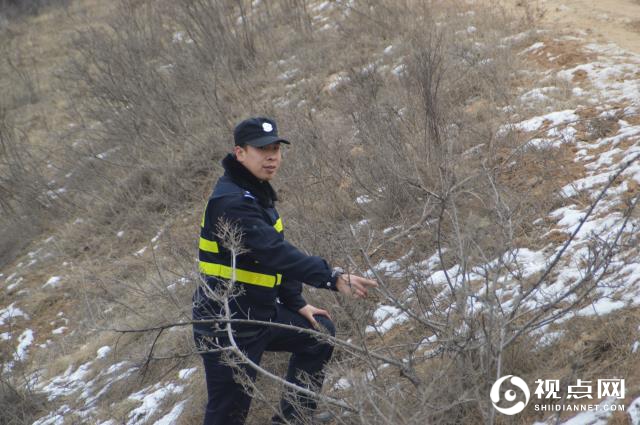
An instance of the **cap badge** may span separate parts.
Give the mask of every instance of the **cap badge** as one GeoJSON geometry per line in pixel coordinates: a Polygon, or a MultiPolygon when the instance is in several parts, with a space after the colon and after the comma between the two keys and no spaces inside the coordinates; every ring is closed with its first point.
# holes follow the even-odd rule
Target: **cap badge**
{"type": "Polygon", "coordinates": [[[262,127],[265,132],[269,132],[273,131],[273,126],[269,123],[266,122],[262,124],[262,127]]]}

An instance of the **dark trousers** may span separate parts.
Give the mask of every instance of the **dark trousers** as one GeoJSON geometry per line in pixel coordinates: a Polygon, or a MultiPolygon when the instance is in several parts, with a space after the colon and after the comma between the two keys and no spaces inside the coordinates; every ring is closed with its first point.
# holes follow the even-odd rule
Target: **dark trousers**
{"type": "MultiPolygon", "coordinates": [[[[291,352],[286,380],[297,385],[316,391],[320,390],[324,377],[323,367],[331,358],[333,347],[328,343],[319,341],[311,335],[290,330],[273,327],[265,327],[260,333],[252,337],[235,339],[239,347],[254,363],[259,364],[264,351],[291,352]],[[306,374],[307,379],[300,380],[301,371],[306,374]]],[[[208,401],[203,425],[244,425],[251,401],[251,397],[243,389],[242,385],[234,380],[234,376],[238,371],[225,364],[220,353],[203,353],[203,357],[208,395],[208,401]]],[[[316,402],[312,399],[285,389],[289,396],[283,397],[280,403],[280,414],[273,416],[273,424],[284,423],[283,418],[295,424],[297,418],[312,412],[316,407],[316,402]],[[296,400],[293,405],[288,399],[296,400]]],[[[304,317],[278,304],[278,314],[274,322],[288,324],[308,329],[313,327],[304,317]]],[[[334,336],[335,328],[332,322],[324,316],[315,316],[316,320],[334,336]]],[[[241,365],[245,375],[254,381],[258,373],[248,365],[241,365]]],[[[205,343],[201,335],[195,333],[196,345],[201,348],[205,343]]],[[[228,339],[218,338],[219,345],[228,345],[228,339]]]]}

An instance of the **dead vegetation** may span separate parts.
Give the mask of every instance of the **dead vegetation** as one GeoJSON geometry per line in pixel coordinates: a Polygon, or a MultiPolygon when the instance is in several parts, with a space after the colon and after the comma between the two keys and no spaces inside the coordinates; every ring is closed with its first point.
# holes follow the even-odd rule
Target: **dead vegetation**
{"type": "Polygon", "coordinates": [[[0,382],[0,406],[2,409],[2,423],[8,425],[21,425],[27,423],[31,423],[41,415],[45,410],[44,395],[34,391],[18,379],[7,380],[3,379],[0,382]]]}
{"type": "MultiPolygon", "coordinates": [[[[555,300],[539,304],[543,315],[518,307],[506,313],[499,304],[504,278],[519,283],[522,293],[508,296],[521,307],[553,268],[525,278],[513,268],[519,247],[569,244],[571,235],[542,235],[534,220],[562,203],[551,194],[585,171],[570,161],[571,147],[562,147],[552,156],[544,149],[526,149],[530,135],[497,131],[511,117],[504,108],[514,104],[522,84],[520,51],[538,39],[529,31],[533,12],[522,21],[493,6],[473,8],[464,2],[425,2],[378,0],[333,3],[320,19],[320,3],[199,0],[174,2],[123,1],[97,25],[84,26],[69,39],[71,53],[53,82],[38,83],[25,67],[14,67],[9,82],[16,88],[5,107],[11,112],[43,101],[43,87],[58,87],[70,94],[65,113],[73,116],[73,125],[52,131],[47,147],[32,142],[24,126],[0,125],[2,178],[3,236],[0,264],[9,264],[28,242],[55,226],[56,251],[70,263],[63,290],[42,294],[32,301],[43,315],[63,309],[78,331],[49,346],[63,355],[53,361],[40,356],[49,378],[90,360],[100,345],[113,345],[113,363],[126,358],[139,374],[118,382],[109,389],[94,416],[125,422],[134,403],[126,397],[140,387],[168,380],[178,368],[197,365],[188,326],[117,337],[104,329],[146,329],[190,321],[190,295],[198,281],[193,258],[198,219],[223,155],[229,150],[232,125],[249,114],[273,115],[293,145],[285,154],[285,167],[277,182],[288,239],[351,270],[369,270],[382,259],[397,261],[402,276],[381,272],[376,277],[383,286],[375,301],[403,311],[410,319],[392,333],[366,332],[376,305],[372,301],[352,304],[328,294],[308,291],[308,301],[331,308],[340,338],[359,348],[338,350],[329,373],[331,386],[344,376],[351,384],[336,393],[351,409],[335,410],[340,424],[508,423],[495,415],[486,393],[501,371],[538,378],[561,369],[565,379],[599,365],[616,373],[615,363],[603,364],[602,357],[624,360],[625,342],[600,331],[587,341],[580,336],[603,325],[580,322],[561,344],[579,344],[569,351],[556,344],[540,348],[538,329],[560,317],[559,310],[582,307],[596,288],[611,251],[607,241],[592,246],[593,258],[583,266],[588,278],[566,289],[580,294],[578,301],[555,300]],[[572,370],[563,369],[567,357],[546,361],[551,350],[573,354],[572,370]],[[433,255],[429,267],[414,266],[433,255]],[[28,219],[32,235],[22,232],[28,219]]],[[[282,387],[269,379],[259,379],[249,423],[264,424],[282,387]]],[[[533,53],[529,59],[543,66],[559,66],[581,60],[570,42],[533,53]]],[[[199,423],[205,393],[200,371],[187,382],[190,401],[180,423],[199,423]]],[[[583,139],[604,137],[616,129],[614,121],[584,113],[583,139]]],[[[285,366],[283,357],[271,357],[262,366],[280,372],[285,366]]]]}

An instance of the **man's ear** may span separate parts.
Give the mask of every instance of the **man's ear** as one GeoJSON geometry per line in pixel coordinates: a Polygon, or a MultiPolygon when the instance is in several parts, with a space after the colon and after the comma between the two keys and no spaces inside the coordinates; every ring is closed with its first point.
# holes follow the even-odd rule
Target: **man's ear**
{"type": "Polygon", "coordinates": [[[242,163],[244,160],[246,153],[246,149],[243,147],[239,146],[235,145],[237,146],[234,146],[234,150],[233,152],[237,160],[242,163]]]}

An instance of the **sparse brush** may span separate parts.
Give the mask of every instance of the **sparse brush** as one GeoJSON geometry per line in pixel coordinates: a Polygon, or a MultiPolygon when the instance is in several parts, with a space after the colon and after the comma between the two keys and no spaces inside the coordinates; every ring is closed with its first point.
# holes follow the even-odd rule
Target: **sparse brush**
{"type": "MultiPolygon", "coordinates": [[[[521,260],[522,246],[549,244],[533,221],[564,202],[554,196],[575,170],[564,149],[553,155],[534,147],[517,131],[498,131],[513,115],[521,62],[508,36],[525,28],[502,9],[474,8],[466,2],[374,0],[313,4],[306,1],[123,1],[101,25],[85,27],[74,36],[73,52],[59,82],[78,98],[71,99],[82,124],[56,138],[56,167],[70,172],[67,203],[60,202],[75,220],[59,227],[59,250],[72,262],[68,292],[41,293],[33,298],[46,311],[49,300],[79,300],[71,317],[83,331],[65,340],[64,356],[49,365],[52,373],[63,373],[67,365],[94,356],[97,331],[114,347],[114,359],[129,361],[136,373],[108,388],[97,415],[126,421],[135,403],[127,397],[137,388],[171,379],[174,369],[199,364],[190,331],[192,289],[202,283],[195,264],[198,224],[212,183],[221,170],[217,163],[231,147],[231,128],[238,119],[257,114],[275,116],[291,145],[280,177],[274,183],[282,199],[278,207],[286,227],[287,240],[344,268],[368,274],[378,280],[381,289],[369,300],[350,304],[335,295],[308,289],[307,300],[330,309],[337,327],[336,351],[321,406],[335,413],[337,424],[421,424],[503,423],[492,409],[486,393],[498,374],[508,369],[530,377],[560,369],[568,380],[567,357],[544,361],[555,347],[542,345],[540,331],[590,302],[619,245],[637,245],[632,237],[590,238],[581,267],[582,278],[567,283],[558,299],[536,299],[556,272],[562,256],[553,254],[546,268],[527,275],[521,260]],[[319,26],[312,12],[319,7],[329,8],[336,27],[319,26]],[[403,320],[386,330],[379,315],[381,306],[403,320]]],[[[51,211],[44,177],[10,127],[0,120],[0,206],[38,225],[43,212],[51,211]]],[[[595,332],[582,321],[575,328],[574,366],[585,369],[610,357],[622,360],[629,349],[622,337],[600,332],[583,342],[579,334],[595,332]]],[[[284,384],[268,376],[249,386],[256,397],[249,423],[263,424],[284,384]]],[[[1,218],[0,264],[8,262],[29,237],[16,222],[1,218]]],[[[14,104],[42,101],[37,84],[23,68],[12,77],[22,88],[14,104]]],[[[577,128],[589,139],[606,137],[616,130],[616,119],[597,117],[577,128]]],[[[27,411],[38,404],[12,386],[2,386],[2,404],[27,411]]],[[[190,411],[200,411],[205,403],[202,377],[193,377],[185,388],[190,411]]],[[[230,224],[221,223],[217,233],[236,254],[242,253],[240,232],[230,224]]],[[[263,368],[275,374],[286,366],[282,356],[266,357],[263,368]]],[[[637,215],[635,194],[630,193],[620,216],[637,215]]],[[[569,247],[574,235],[549,235],[558,246],[569,247]]],[[[191,412],[183,415],[182,423],[195,423],[201,419],[191,412]]],[[[209,295],[227,301],[234,293],[223,291],[209,295]]],[[[615,324],[622,336],[631,324],[615,324]]],[[[598,201],[587,197],[579,201],[595,207],[598,201]]],[[[528,19],[541,11],[529,7],[528,19]]],[[[611,361],[606,370],[618,371],[611,361]]]]}
{"type": "MultiPolygon", "coordinates": [[[[28,385],[23,382],[18,383],[14,376],[10,381],[3,377],[0,381],[0,408],[2,413],[0,417],[0,422],[4,425],[22,425],[31,424],[45,409],[45,399],[44,395],[35,391],[28,385]]],[[[4,370],[4,367],[0,367],[0,370],[4,370]]]]}

